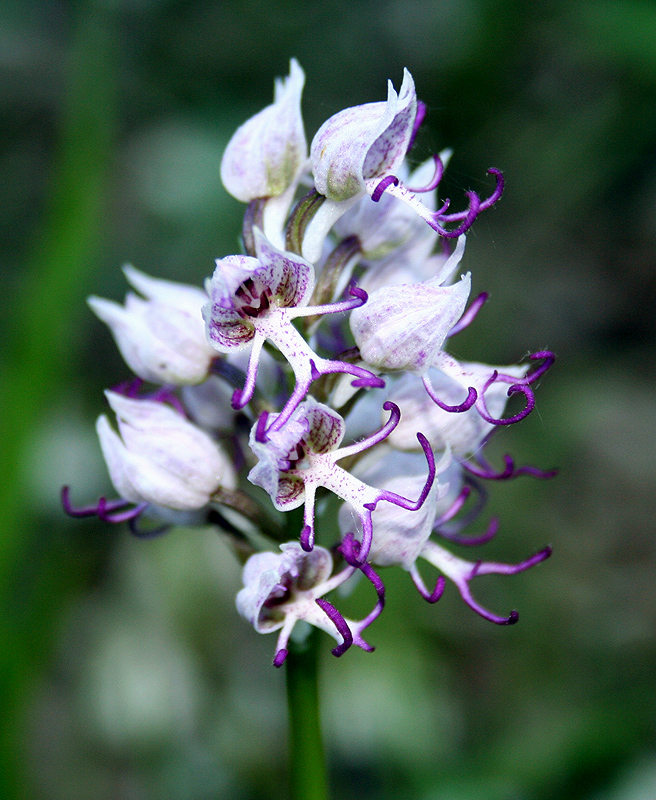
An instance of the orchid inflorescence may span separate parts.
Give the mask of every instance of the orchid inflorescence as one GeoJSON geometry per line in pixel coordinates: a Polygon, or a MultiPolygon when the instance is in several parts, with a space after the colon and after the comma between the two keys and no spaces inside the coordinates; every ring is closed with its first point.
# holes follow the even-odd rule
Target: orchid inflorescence
{"type": "Polygon", "coordinates": [[[495,624],[514,624],[517,612],[501,617],[478,604],[469,589],[472,578],[489,573],[515,574],[547,558],[549,547],[518,564],[464,560],[435,540],[471,546],[489,541],[499,529],[496,518],[477,536],[462,532],[485,506],[483,481],[555,474],[515,463],[509,455],[499,472],[482,455],[493,431],[524,419],[535,407],[534,386],[555,360],[546,349],[531,354],[525,363],[504,368],[458,361],[444,350],[449,339],[471,324],[487,298],[484,293],[469,303],[470,273],[454,279],[464,253],[466,230],[502,196],[503,176],[494,168],[495,187],[485,200],[469,191],[467,210],[448,213],[449,200],[437,203],[437,190],[450,154],[447,150],[411,171],[406,158],[425,113],[407,69],[398,94],[390,82],[386,101],[348,108],[331,117],[317,132],[308,152],[300,106],[305,74],[293,59],[288,78],[276,81],[274,102],[238,129],[222,156],[221,177],[226,190],[247,206],[242,230],[244,253],[220,258],[203,289],[149,277],[130,266],[124,272],[136,293],[128,293],[124,305],[92,296],[89,306],[109,327],[135,379],[105,393],[118,425],[118,434],[104,414],[96,423],[101,447],[118,498],[77,509],[64,487],[63,506],[73,516],[95,515],[105,522],[128,522],[137,536],[157,535],[177,524],[216,524],[245,564],[236,608],[261,633],[279,630],[274,665],[284,663],[292,630],[300,619],[329,633],[337,642],[332,653],[339,656],[353,644],[371,651],[362,633],[384,609],[385,588],[376,568],[402,566],[427,602],[437,602],[449,577],[469,606],[495,624]],[[362,621],[347,620],[325,596],[359,572],[375,587],[376,605],[362,621]],[[425,584],[417,565],[421,557],[440,571],[433,589],[425,584]],[[322,521],[342,536],[332,551],[315,543],[315,535],[326,537],[322,521]],[[249,482],[266,490],[277,512],[303,511],[286,517],[262,506],[261,495],[248,491],[249,482]],[[509,395],[523,398],[521,409],[504,417],[509,395]],[[297,540],[285,542],[294,523],[297,540]]]}

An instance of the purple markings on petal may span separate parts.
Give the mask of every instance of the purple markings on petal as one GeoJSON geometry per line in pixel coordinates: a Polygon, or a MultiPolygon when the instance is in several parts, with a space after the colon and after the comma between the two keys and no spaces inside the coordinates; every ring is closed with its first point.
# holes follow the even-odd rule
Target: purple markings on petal
{"type": "Polygon", "coordinates": [[[300,544],[303,550],[307,552],[312,552],[314,545],[314,532],[312,528],[308,525],[304,525],[301,532],[300,537],[300,544]]]}

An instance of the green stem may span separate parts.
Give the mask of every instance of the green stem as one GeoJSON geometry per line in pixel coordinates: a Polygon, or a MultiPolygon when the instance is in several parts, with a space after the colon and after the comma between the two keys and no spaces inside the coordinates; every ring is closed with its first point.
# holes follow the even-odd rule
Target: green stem
{"type": "Polygon", "coordinates": [[[301,644],[290,642],[289,651],[285,664],[289,722],[290,800],[328,800],[329,796],[325,757],[320,724],[318,677],[318,643],[320,632],[314,627],[307,639],[301,644]]]}

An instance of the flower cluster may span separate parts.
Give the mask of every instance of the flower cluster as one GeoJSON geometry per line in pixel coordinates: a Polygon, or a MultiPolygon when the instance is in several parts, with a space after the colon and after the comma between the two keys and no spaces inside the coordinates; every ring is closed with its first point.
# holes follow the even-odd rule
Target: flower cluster
{"type": "Polygon", "coordinates": [[[105,393],[119,430],[102,414],[96,428],[117,498],[74,508],[66,486],[62,498],[67,513],[115,522],[128,521],[135,535],[156,535],[179,523],[215,524],[245,563],[237,609],[261,633],[279,630],[274,665],[284,663],[292,630],[299,619],[320,628],[336,639],[335,656],[355,645],[371,651],[362,634],[384,608],[385,589],[377,568],[402,567],[428,602],[437,602],[450,578],[469,607],[495,624],[514,624],[518,613],[501,616],[479,605],[470,590],[471,579],[489,573],[514,574],[547,558],[548,547],[518,564],[464,560],[439,541],[471,546],[491,540],[499,526],[493,518],[482,535],[462,532],[485,506],[484,481],[554,474],[506,460],[499,472],[482,455],[493,431],[524,419],[535,407],[534,386],[555,360],[549,351],[534,352],[525,363],[504,367],[458,361],[446,351],[449,339],[471,324],[487,298],[484,294],[470,301],[471,275],[457,276],[469,227],[503,193],[502,173],[490,168],[495,185],[487,199],[468,191],[466,210],[451,212],[449,200],[438,201],[437,192],[449,153],[444,151],[412,171],[406,158],[425,113],[407,70],[398,94],[390,82],[386,100],[345,109],[324,122],[308,148],[300,107],[305,74],[294,59],[288,77],[276,82],[274,102],[238,129],[226,148],[220,169],[224,187],[247,206],[242,231],[244,253],[221,257],[203,289],[151,278],[128,266],[124,273],[134,289],[122,304],[92,296],[88,304],[109,327],[135,379],[105,393]],[[376,590],[375,606],[363,620],[346,619],[324,596],[360,572],[376,590]],[[427,587],[417,566],[421,558],[439,571],[434,588],[427,587]],[[270,497],[274,509],[265,507],[250,485],[260,486],[270,497]],[[325,527],[340,531],[340,542],[325,542],[325,527]],[[520,395],[519,407],[505,411],[511,396],[520,395]]]}

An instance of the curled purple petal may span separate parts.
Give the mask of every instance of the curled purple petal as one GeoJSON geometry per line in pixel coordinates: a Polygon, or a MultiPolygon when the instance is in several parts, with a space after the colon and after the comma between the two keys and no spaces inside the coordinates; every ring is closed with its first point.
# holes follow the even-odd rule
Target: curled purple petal
{"type": "Polygon", "coordinates": [[[124,508],[131,503],[123,499],[108,501],[103,497],[99,498],[96,504],[77,508],[70,503],[70,490],[68,486],[63,486],[61,492],[61,499],[63,508],[66,514],[73,517],[97,516],[102,522],[119,523],[132,520],[140,515],[147,508],[148,503],[142,502],[130,508],[124,508]]]}
{"type": "Polygon", "coordinates": [[[426,113],[426,105],[423,101],[417,100],[415,120],[414,119],[413,128],[407,148],[407,152],[409,152],[413,145],[418,132],[425,117],[426,113]]]}
{"type": "Polygon", "coordinates": [[[264,410],[258,419],[255,436],[256,441],[260,443],[265,443],[268,441],[267,434],[267,423],[269,415],[269,412],[265,411],[264,410]]]}
{"type": "Polygon", "coordinates": [[[480,210],[481,201],[477,193],[472,191],[466,192],[466,194],[469,199],[469,206],[467,211],[449,215],[445,215],[440,212],[436,212],[431,215],[434,223],[432,226],[440,235],[446,238],[457,238],[464,233],[471,227],[477,216],[480,210]],[[448,230],[438,223],[455,221],[460,219],[464,219],[462,223],[458,228],[452,230],[448,230]]]}
{"type": "Polygon", "coordinates": [[[422,187],[407,187],[408,191],[418,193],[425,193],[434,190],[438,186],[442,179],[444,172],[444,164],[439,154],[434,154],[433,158],[435,162],[435,169],[433,177],[429,183],[422,187]]]}
{"type": "Polygon", "coordinates": [[[452,519],[457,515],[464,505],[472,490],[470,486],[464,486],[457,497],[449,508],[439,517],[435,519],[434,526],[436,528],[452,519]]]}
{"type": "Polygon", "coordinates": [[[273,662],[273,666],[277,668],[281,667],[287,658],[288,652],[287,648],[282,648],[276,652],[273,662]]]}
{"type": "Polygon", "coordinates": [[[526,401],[526,405],[523,410],[511,417],[500,419],[496,419],[489,414],[485,402],[485,393],[489,386],[497,380],[506,381],[508,376],[500,375],[496,369],[494,371],[484,386],[476,402],[476,406],[477,410],[483,419],[489,423],[495,425],[506,425],[513,424],[520,421],[530,414],[535,406],[535,397],[533,392],[525,383],[513,383],[508,390],[508,396],[518,393],[524,394],[526,401]]]}
{"type": "Polygon", "coordinates": [[[488,294],[484,291],[474,300],[456,325],[453,326],[447,335],[447,338],[451,337],[459,333],[471,324],[488,298],[488,294]]]}
{"type": "Polygon", "coordinates": [[[455,543],[466,546],[479,546],[491,540],[497,533],[499,529],[499,523],[498,518],[494,517],[489,522],[487,530],[483,533],[477,536],[467,535],[463,535],[443,529],[440,529],[438,525],[434,529],[439,536],[455,543]]]}
{"type": "Polygon", "coordinates": [[[443,576],[439,576],[436,582],[435,588],[432,592],[427,589],[423,580],[415,564],[413,566],[410,572],[410,574],[417,589],[423,598],[428,602],[432,604],[436,603],[441,597],[443,593],[445,585],[445,579],[443,576]]]}
{"type": "Polygon", "coordinates": [[[132,508],[121,511],[111,511],[111,504],[106,503],[105,498],[100,498],[98,505],[97,516],[101,521],[113,523],[119,523],[129,521],[137,517],[148,507],[148,503],[144,502],[138,504],[132,508]]]}
{"type": "Polygon", "coordinates": [[[507,564],[495,562],[476,562],[468,579],[470,579],[478,575],[491,574],[498,574],[513,575],[526,570],[547,559],[552,553],[552,548],[547,546],[527,559],[517,564],[507,564]]]}
{"type": "Polygon", "coordinates": [[[94,505],[79,507],[74,507],[70,501],[70,486],[63,486],[61,490],[61,500],[63,509],[68,516],[76,517],[97,516],[99,508],[111,511],[121,508],[128,505],[128,501],[121,499],[114,500],[109,502],[102,498],[94,505]]]}
{"type": "Polygon", "coordinates": [[[332,653],[334,656],[339,657],[345,653],[353,643],[353,636],[348,625],[338,610],[328,601],[322,598],[318,598],[314,601],[326,614],[333,623],[342,637],[344,641],[340,644],[333,648],[332,653]]]}
{"type": "Polygon", "coordinates": [[[410,511],[416,511],[422,506],[431,490],[435,478],[436,470],[434,455],[430,444],[425,436],[421,433],[417,433],[417,437],[424,452],[428,464],[429,472],[423,488],[418,500],[414,502],[397,494],[389,490],[381,490],[381,494],[373,505],[375,506],[380,500],[384,500],[410,511]]]}
{"type": "Polygon", "coordinates": [[[495,204],[501,197],[504,191],[505,181],[502,172],[496,168],[489,168],[487,174],[495,175],[496,182],[495,189],[489,197],[481,203],[479,211],[485,210],[495,204]]]}
{"type": "Polygon", "coordinates": [[[545,350],[530,354],[529,359],[536,360],[543,359],[543,363],[538,366],[524,378],[524,382],[528,384],[535,382],[540,377],[552,366],[555,361],[555,355],[550,351],[545,350]]]}
{"type": "Polygon", "coordinates": [[[362,301],[362,304],[366,303],[368,299],[368,293],[364,290],[358,287],[353,280],[349,285],[348,290],[350,294],[362,301]]]}
{"type": "Polygon", "coordinates": [[[391,185],[398,186],[399,184],[399,179],[393,175],[389,175],[381,180],[373,191],[371,197],[374,202],[378,202],[387,188],[391,185]]]}
{"type": "Polygon", "coordinates": [[[466,399],[460,404],[451,406],[445,403],[437,396],[427,373],[422,376],[422,381],[429,396],[434,403],[443,410],[450,413],[461,413],[467,411],[476,403],[478,396],[476,389],[472,387],[468,387],[468,394],[466,399]]]}

